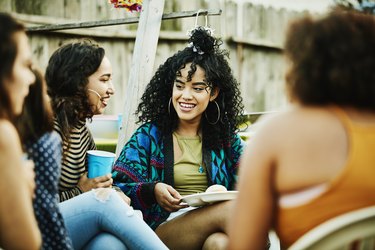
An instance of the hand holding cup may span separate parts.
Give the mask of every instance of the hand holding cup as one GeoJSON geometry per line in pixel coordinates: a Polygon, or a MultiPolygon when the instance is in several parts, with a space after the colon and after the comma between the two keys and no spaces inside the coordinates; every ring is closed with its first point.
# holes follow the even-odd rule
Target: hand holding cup
{"type": "Polygon", "coordinates": [[[88,170],[87,174],[82,175],[78,183],[78,187],[84,192],[88,191],[94,188],[102,188],[111,187],[113,180],[111,177],[112,168],[115,158],[115,153],[99,150],[88,150],[87,153],[88,170]]]}
{"type": "Polygon", "coordinates": [[[88,171],[88,178],[95,178],[101,176],[103,176],[111,173],[112,171],[112,167],[115,159],[115,155],[114,153],[100,150],[89,150],[88,152],[87,150],[88,171]]]}

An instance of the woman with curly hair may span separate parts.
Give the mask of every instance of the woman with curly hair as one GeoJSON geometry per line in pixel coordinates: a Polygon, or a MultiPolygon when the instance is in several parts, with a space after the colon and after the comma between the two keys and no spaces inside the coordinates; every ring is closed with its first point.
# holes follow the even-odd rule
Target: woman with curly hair
{"type": "MultiPolygon", "coordinates": [[[[107,105],[110,98],[114,93],[114,89],[112,83],[112,67],[110,62],[105,55],[104,49],[88,40],[83,41],[70,43],[64,45],[54,52],[49,61],[46,71],[46,80],[48,88],[48,93],[50,97],[55,117],[55,129],[60,135],[63,141],[63,158],[60,183],[59,187],[60,201],[64,201],[95,188],[110,187],[112,183],[112,179],[110,174],[94,178],[87,178],[86,151],[97,149],[93,138],[86,125],[86,118],[92,118],[94,115],[103,113],[107,105]]],[[[124,196],[122,192],[119,192],[128,203],[128,198],[124,196]]]]}
{"type": "MultiPolygon", "coordinates": [[[[285,53],[290,63],[289,71],[286,76],[286,86],[293,102],[290,109],[265,119],[248,145],[241,161],[239,180],[239,192],[230,225],[230,249],[261,249],[266,242],[267,233],[271,228],[275,229],[279,237],[282,249],[287,248],[307,232],[325,221],[348,212],[375,205],[375,156],[375,73],[375,16],[348,9],[336,8],[325,16],[314,19],[308,16],[295,21],[289,28],[286,39],[285,53]]],[[[373,11],[375,4],[371,3],[373,11]]]]}
{"type": "Polygon", "coordinates": [[[233,190],[237,179],[238,162],[242,149],[242,142],[236,131],[240,121],[239,116],[244,112],[238,84],[234,77],[226,59],[227,52],[220,49],[221,41],[213,37],[209,28],[197,27],[190,34],[189,46],[170,57],[158,69],[147,86],[136,112],[142,124],[126,144],[115,163],[113,174],[114,181],[131,199],[135,208],[142,210],[146,222],[150,225],[170,249],[200,249],[222,240],[221,246],[225,246],[226,234],[226,223],[228,219],[230,202],[223,202],[203,207],[184,213],[192,208],[181,202],[181,196],[203,192],[211,185],[218,184],[225,186],[229,190],[233,190]]]}

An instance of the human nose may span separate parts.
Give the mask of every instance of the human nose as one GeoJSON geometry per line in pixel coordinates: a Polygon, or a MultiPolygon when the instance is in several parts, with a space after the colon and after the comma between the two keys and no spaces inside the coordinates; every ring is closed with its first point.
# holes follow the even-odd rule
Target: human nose
{"type": "Polygon", "coordinates": [[[112,82],[111,83],[110,81],[109,86],[106,92],[108,95],[114,95],[115,93],[115,89],[112,82]]]}
{"type": "Polygon", "coordinates": [[[36,80],[36,76],[32,70],[30,68],[29,74],[29,78],[27,83],[28,87],[29,87],[29,86],[34,84],[36,80]]]}
{"type": "Polygon", "coordinates": [[[190,90],[189,88],[185,88],[182,93],[182,98],[186,100],[188,100],[192,99],[192,95],[190,90]]]}

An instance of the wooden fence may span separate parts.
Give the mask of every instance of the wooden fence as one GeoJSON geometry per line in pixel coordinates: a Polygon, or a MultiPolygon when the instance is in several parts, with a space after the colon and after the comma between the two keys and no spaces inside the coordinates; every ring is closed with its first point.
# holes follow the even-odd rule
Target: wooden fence
{"type": "MultiPolygon", "coordinates": [[[[285,30],[290,20],[305,13],[289,10],[284,8],[278,9],[248,2],[237,2],[233,0],[197,0],[193,1],[165,0],[164,13],[168,13],[202,9],[221,9],[223,13],[219,16],[209,16],[209,25],[215,29],[215,34],[223,39],[225,48],[230,51],[230,63],[236,77],[240,83],[245,107],[247,112],[276,110],[286,105],[286,100],[283,89],[285,64],[282,54],[282,48],[285,30]]],[[[114,70],[113,81],[117,92],[106,112],[108,114],[116,114],[122,112],[125,93],[133,54],[137,24],[129,24],[106,27],[88,28],[50,32],[33,32],[29,34],[35,61],[43,70],[46,66],[49,57],[60,45],[69,40],[85,37],[90,37],[102,45],[106,50],[107,56],[111,59],[114,70]]],[[[18,0],[0,0],[0,11],[11,12],[29,27],[36,25],[51,24],[57,24],[131,17],[137,17],[139,13],[129,13],[122,9],[116,9],[106,0],[34,0],[30,1],[18,0]]],[[[154,70],[168,57],[173,53],[185,47],[187,39],[186,32],[194,26],[195,18],[180,19],[163,21],[161,28],[155,61],[154,70]]],[[[199,24],[204,24],[204,17],[199,17],[199,24]]]]}

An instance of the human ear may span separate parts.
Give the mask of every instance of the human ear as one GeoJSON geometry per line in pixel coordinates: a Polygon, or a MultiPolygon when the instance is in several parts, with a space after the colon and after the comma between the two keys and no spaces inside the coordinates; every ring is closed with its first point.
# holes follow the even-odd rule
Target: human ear
{"type": "Polygon", "coordinates": [[[220,89],[216,87],[214,88],[212,88],[210,95],[210,101],[212,101],[216,99],[220,91],[220,89]]]}

